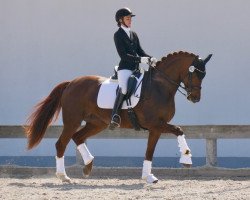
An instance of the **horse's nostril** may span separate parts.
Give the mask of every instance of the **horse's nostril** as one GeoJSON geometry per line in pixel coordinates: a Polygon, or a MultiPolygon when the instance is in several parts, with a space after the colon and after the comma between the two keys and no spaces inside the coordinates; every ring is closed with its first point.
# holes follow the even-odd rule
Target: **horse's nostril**
{"type": "Polygon", "coordinates": [[[188,100],[194,103],[196,103],[200,101],[200,98],[197,98],[190,96],[186,98],[188,99],[188,100]]]}
{"type": "Polygon", "coordinates": [[[200,101],[200,98],[191,97],[191,96],[187,98],[188,100],[194,103],[196,103],[200,101]]]}
{"type": "Polygon", "coordinates": [[[196,103],[200,101],[200,99],[194,99],[193,102],[196,103]]]}

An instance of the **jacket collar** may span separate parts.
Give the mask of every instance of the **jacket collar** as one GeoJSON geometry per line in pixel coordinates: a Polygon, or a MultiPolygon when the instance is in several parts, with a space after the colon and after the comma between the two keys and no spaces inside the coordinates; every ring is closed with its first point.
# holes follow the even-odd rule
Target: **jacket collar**
{"type": "Polygon", "coordinates": [[[127,37],[128,39],[132,41],[133,40],[133,35],[132,32],[130,31],[130,37],[127,34],[123,28],[120,27],[119,30],[121,32],[123,33],[123,35],[125,35],[125,37],[127,37]],[[130,38],[131,37],[131,38],[130,38]]]}
{"type": "Polygon", "coordinates": [[[122,25],[121,24],[121,28],[125,31],[128,36],[129,38],[130,36],[130,28],[126,27],[122,25]]]}

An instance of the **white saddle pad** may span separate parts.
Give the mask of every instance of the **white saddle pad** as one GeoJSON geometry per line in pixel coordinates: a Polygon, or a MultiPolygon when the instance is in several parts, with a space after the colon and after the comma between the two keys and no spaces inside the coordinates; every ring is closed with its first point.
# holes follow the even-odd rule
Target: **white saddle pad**
{"type": "MultiPolygon", "coordinates": [[[[114,104],[116,97],[116,90],[118,86],[118,81],[114,81],[109,79],[105,80],[100,87],[97,99],[97,103],[98,107],[106,109],[113,109],[114,104]]],[[[135,92],[131,97],[131,107],[135,107],[139,101],[141,92],[142,81],[144,74],[142,74],[137,81],[137,87],[136,85],[137,90],[135,92]]],[[[126,101],[124,101],[122,107],[122,109],[128,109],[128,107],[126,103],[126,101]]]]}

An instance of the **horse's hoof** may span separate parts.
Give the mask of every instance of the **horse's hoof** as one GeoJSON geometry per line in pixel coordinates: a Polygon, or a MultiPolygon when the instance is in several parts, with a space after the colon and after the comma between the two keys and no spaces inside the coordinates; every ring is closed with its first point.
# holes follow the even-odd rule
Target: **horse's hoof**
{"type": "Polygon", "coordinates": [[[93,164],[93,159],[89,164],[85,165],[85,167],[83,169],[83,173],[85,177],[88,177],[90,174],[92,170],[93,164]]]}
{"type": "Polygon", "coordinates": [[[63,182],[65,182],[70,183],[71,181],[71,180],[65,173],[61,173],[57,172],[56,174],[57,178],[58,178],[63,182]]]}
{"type": "Polygon", "coordinates": [[[183,164],[182,163],[183,167],[187,168],[191,168],[192,166],[192,164],[183,164]]]}
{"type": "Polygon", "coordinates": [[[157,183],[158,182],[158,178],[157,180],[153,181],[153,183],[157,183]]]}
{"type": "Polygon", "coordinates": [[[147,175],[149,176],[143,177],[142,178],[142,179],[146,179],[147,183],[153,184],[151,183],[157,183],[158,181],[158,179],[152,174],[147,175]]]}

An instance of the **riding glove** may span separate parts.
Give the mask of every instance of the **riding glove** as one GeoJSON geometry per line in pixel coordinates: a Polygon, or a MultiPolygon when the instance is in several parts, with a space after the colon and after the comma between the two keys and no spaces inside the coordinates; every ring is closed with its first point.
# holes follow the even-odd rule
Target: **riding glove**
{"type": "Polygon", "coordinates": [[[151,57],[150,60],[150,65],[153,67],[155,67],[157,62],[157,59],[155,57],[151,57]]]}
{"type": "Polygon", "coordinates": [[[141,57],[141,58],[140,62],[145,64],[149,64],[150,57],[141,57]]]}

